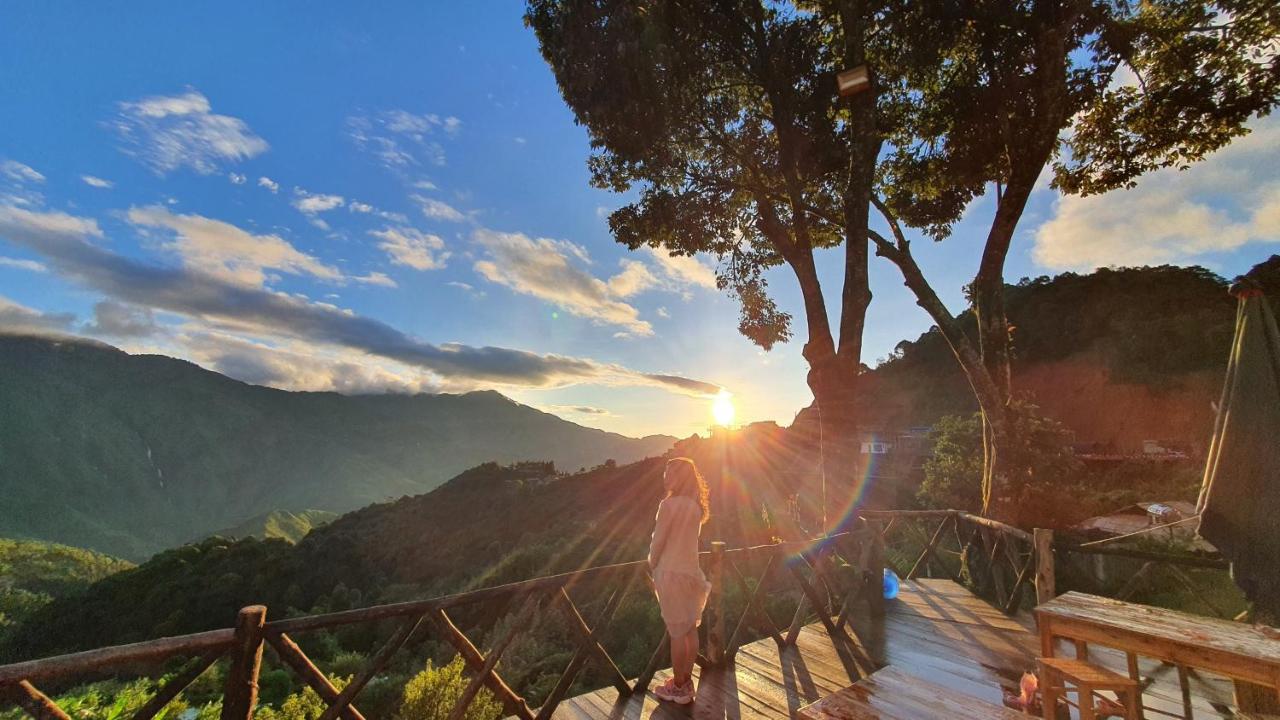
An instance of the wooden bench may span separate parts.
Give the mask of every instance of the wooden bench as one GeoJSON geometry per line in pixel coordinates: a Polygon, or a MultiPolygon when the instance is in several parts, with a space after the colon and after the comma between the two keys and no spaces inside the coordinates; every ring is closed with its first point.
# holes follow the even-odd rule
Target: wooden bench
{"type": "Polygon", "coordinates": [[[992,704],[921,679],[889,666],[878,671],[850,686],[801,709],[797,717],[808,720],[1027,720],[1028,716],[1005,707],[992,704]]]}
{"type": "Polygon", "coordinates": [[[1123,709],[1126,720],[1143,720],[1140,690],[1137,681],[1081,659],[1055,658],[1040,658],[1038,662],[1040,683],[1043,700],[1044,717],[1053,720],[1057,717],[1058,697],[1065,692],[1076,691],[1080,720],[1094,720],[1095,716],[1093,695],[1098,691],[1114,691],[1123,709]]]}

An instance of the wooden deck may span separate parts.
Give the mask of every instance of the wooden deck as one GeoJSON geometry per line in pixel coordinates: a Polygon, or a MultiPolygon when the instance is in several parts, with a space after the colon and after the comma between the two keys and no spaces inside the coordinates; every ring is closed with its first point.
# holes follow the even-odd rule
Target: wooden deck
{"type": "MultiPolygon", "coordinates": [[[[1015,688],[1023,671],[1033,671],[1039,645],[1031,616],[1008,617],[950,580],[904,581],[899,599],[888,603],[883,654],[888,664],[936,684],[999,705],[1004,688],[1015,688]]],[[[800,708],[852,683],[846,665],[857,675],[859,655],[876,652],[875,638],[863,638],[869,647],[846,649],[840,654],[819,623],[803,628],[796,646],[779,653],[777,644],[769,638],[741,647],[733,667],[697,673],[698,699],[692,706],[661,703],[651,692],[618,702],[618,692],[610,687],[564,701],[553,715],[557,720],[683,718],[743,720],[794,717],[800,708]]],[[[1141,663],[1142,676],[1157,678],[1144,694],[1148,718],[1185,717],[1177,669],[1152,662],[1141,663]]],[[[1230,718],[1231,685],[1227,680],[1190,673],[1191,701],[1195,718],[1230,718]]],[[[1124,656],[1094,647],[1092,660],[1126,673],[1124,656]]],[[[666,669],[656,674],[652,687],[665,681],[670,673],[666,669]]]]}

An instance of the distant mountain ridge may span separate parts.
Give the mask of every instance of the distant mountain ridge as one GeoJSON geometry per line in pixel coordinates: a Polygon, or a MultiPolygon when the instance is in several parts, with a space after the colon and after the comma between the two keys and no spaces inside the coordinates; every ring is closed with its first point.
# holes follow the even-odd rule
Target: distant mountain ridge
{"type": "Polygon", "coordinates": [[[387,499],[424,493],[465,469],[490,461],[546,460],[566,469],[594,466],[610,458],[623,463],[666,452],[675,438],[658,435],[637,439],[581,426],[513,401],[492,390],[462,394],[345,396],[334,393],[289,392],[245,384],[185,361],[157,355],[132,355],[98,342],[0,334],[0,497],[0,535],[55,541],[135,559],[275,510],[344,512],[387,499]]]}
{"type": "Polygon", "coordinates": [[[240,523],[235,526],[217,531],[209,535],[235,539],[252,537],[259,539],[281,539],[294,545],[313,530],[331,522],[340,516],[336,513],[318,510],[306,510],[295,512],[284,510],[276,510],[253,517],[240,523]]]}

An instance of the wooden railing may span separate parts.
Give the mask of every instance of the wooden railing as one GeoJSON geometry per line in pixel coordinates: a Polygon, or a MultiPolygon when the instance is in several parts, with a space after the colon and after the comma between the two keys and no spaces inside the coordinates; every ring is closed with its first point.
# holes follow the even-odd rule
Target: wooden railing
{"type": "Polygon", "coordinates": [[[1037,546],[1036,535],[1003,523],[956,510],[886,510],[862,512],[864,518],[881,524],[883,545],[889,550],[887,564],[906,579],[941,576],[966,585],[978,595],[1008,614],[1015,614],[1025,601],[1028,589],[1035,587],[1037,597],[1052,581],[1052,570],[1046,578],[1037,560],[1052,557],[1037,546]]]}
{"type": "Polygon", "coordinates": [[[1038,528],[1030,532],[986,518],[955,510],[863,511],[862,517],[880,524],[888,565],[906,578],[943,576],[961,583],[1003,611],[1012,615],[1032,601],[1039,604],[1057,595],[1060,584],[1077,585],[1082,571],[1074,561],[1092,556],[1133,560],[1136,568],[1119,589],[1109,589],[1094,581],[1085,590],[1127,601],[1162,573],[1214,615],[1228,619],[1234,615],[1221,607],[1193,580],[1192,573],[1205,570],[1226,572],[1230,564],[1218,554],[1153,551],[1127,546],[1088,544],[1056,536],[1052,530],[1038,528]]]}
{"type": "MultiPolygon", "coordinates": [[[[526,720],[547,720],[565,698],[584,667],[591,662],[623,696],[645,691],[666,658],[669,640],[664,634],[643,671],[634,680],[626,678],[600,640],[624,597],[633,592],[647,592],[648,568],[644,561],[597,567],[441,597],[268,621],[268,608],[258,605],[242,608],[234,627],[0,666],[0,695],[40,719],[65,719],[69,716],[36,685],[138,670],[188,659],[133,716],[137,720],[152,719],[216,662],[228,662],[220,716],[225,720],[249,720],[257,703],[258,681],[265,648],[324,701],[326,708],[320,720],[363,720],[357,704],[360,694],[403,648],[416,644],[429,633],[451,645],[469,669],[471,678],[447,717],[460,720],[483,687],[493,694],[509,715],[526,720]],[[503,654],[536,617],[554,608],[578,641],[569,663],[539,708],[535,709],[498,673],[503,654]],[[339,690],[294,640],[304,633],[370,623],[391,623],[395,631],[366,661],[362,670],[339,690]],[[453,617],[465,613],[473,616],[472,629],[496,618],[511,618],[504,633],[483,652],[453,617]],[[587,588],[608,599],[590,623],[570,594],[576,588],[587,588]]],[[[730,549],[717,541],[702,557],[712,590],[703,624],[706,651],[697,661],[707,667],[731,661],[741,646],[756,637],[770,637],[782,648],[795,645],[802,629],[815,615],[833,641],[852,681],[874,670],[878,663],[850,633],[856,619],[882,623],[884,609],[881,588],[884,538],[876,520],[862,520],[852,530],[812,540],[730,549]],[[788,583],[800,591],[789,625],[778,625],[764,602],[788,583]],[[725,600],[732,593],[740,608],[725,600]],[[752,565],[764,567],[757,573],[749,572],[752,565]]]]}
{"type": "MultiPolygon", "coordinates": [[[[490,691],[510,715],[526,720],[547,720],[565,698],[588,663],[623,696],[645,691],[667,656],[669,638],[662,636],[644,669],[632,680],[625,675],[600,641],[624,598],[638,591],[653,600],[645,561],[591,568],[434,598],[268,621],[268,608],[250,605],[239,612],[234,627],[0,666],[0,696],[42,719],[69,718],[37,685],[126,672],[187,659],[133,716],[138,720],[152,719],[217,662],[227,663],[221,715],[224,720],[247,720],[253,716],[264,649],[317,694],[327,706],[321,720],[362,720],[355,701],[401,650],[433,635],[449,644],[467,666],[471,677],[448,717],[460,720],[482,689],[490,691]],[[498,671],[503,654],[536,618],[552,610],[559,614],[578,644],[557,682],[535,710],[498,671]],[[338,689],[294,640],[306,633],[370,623],[390,623],[395,629],[345,686],[338,689]],[[504,633],[483,652],[455,619],[465,614],[469,631],[510,617],[504,633]],[[605,598],[590,622],[571,595],[576,589],[589,598],[605,598]]],[[[1216,557],[1170,555],[1123,548],[1086,546],[1055,541],[1051,530],[1029,532],[995,521],[954,510],[864,511],[849,530],[812,540],[729,549],[717,541],[701,556],[712,589],[702,627],[705,651],[698,663],[710,667],[731,662],[741,646],[757,638],[771,637],[780,649],[795,645],[803,628],[815,618],[829,635],[852,682],[883,664],[883,569],[890,566],[906,579],[941,576],[960,582],[1006,613],[1014,614],[1029,600],[1040,603],[1056,595],[1055,552],[1128,557],[1146,562],[1136,580],[1158,565],[1221,569],[1226,563],[1216,557]],[[775,621],[780,594],[791,621],[784,625],[775,621]]]]}
{"type": "Polygon", "coordinates": [[[1139,548],[1104,545],[1082,544],[1066,540],[1053,541],[1053,548],[1058,558],[1057,574],[1078,586],[1071,588],[1109,596],[1121,600],[1131,600],[1143,589],[1179,587],[1205,611],[1220,618],[1231,619],[1237,615],[1215,600],[1206,591],[1204,580],[1217,581],[1220,586],[1234,588],[1234,584],[1229,580],[1230,563],[1217,553],[1152,551],[1139,548]],[[1133,561],[1125,568],[1125,580],[1121,586],[1108,588],[1087,561],[1093,558],[1110,558],[1133,561]],[[1200,583],[1194,578],[1199,575],[1207,576],[1200,583]]]}

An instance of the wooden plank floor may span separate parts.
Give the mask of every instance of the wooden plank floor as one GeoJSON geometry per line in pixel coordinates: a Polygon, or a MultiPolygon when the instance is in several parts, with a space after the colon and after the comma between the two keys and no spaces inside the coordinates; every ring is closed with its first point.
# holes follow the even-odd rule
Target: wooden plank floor
{"type": "MultiPolygon", "coordinates": [[[[882,653],[885,661],[899,669],[994,704],[1001,704],[1003,688],[1015,689],[1022,672],[1033,670],[1039,646],[1032,617],[1025,614],[1011,619],[948,579],[904,582],[898,599],[888,603],[883,647],[877,638],[861,637],[866,646],[839,651],[817,622],[802,629],[796,645],[781,651],[769,637],[741,648],[733,666],[696,673],[699,699],[690,707],[661,702],[650,692],[619,700],[616,689],[607,688],[564,701],[553,716],[558,720],[601,718],[636,720],[682,718],[744,720],[791,718],[804,706],[851,683],[851,673],[857,678],[864,655],[882,653]]],[[[1141,662],[1142,676],[1158,678],[1143,694],[1148,718],[1184,717],[1176,670],[1151,662],[1141,662]]],[[[1191,679],[1194,718],[1230,718],[1231,685],[1227,680],[1194,674],[1191,679]]],[[[1126,674],[1124,655],[1097,648],[1091,659],[1126,674]]],[[[670,671],[658,672],[651,688],[667,680],[670,671]]]]}

